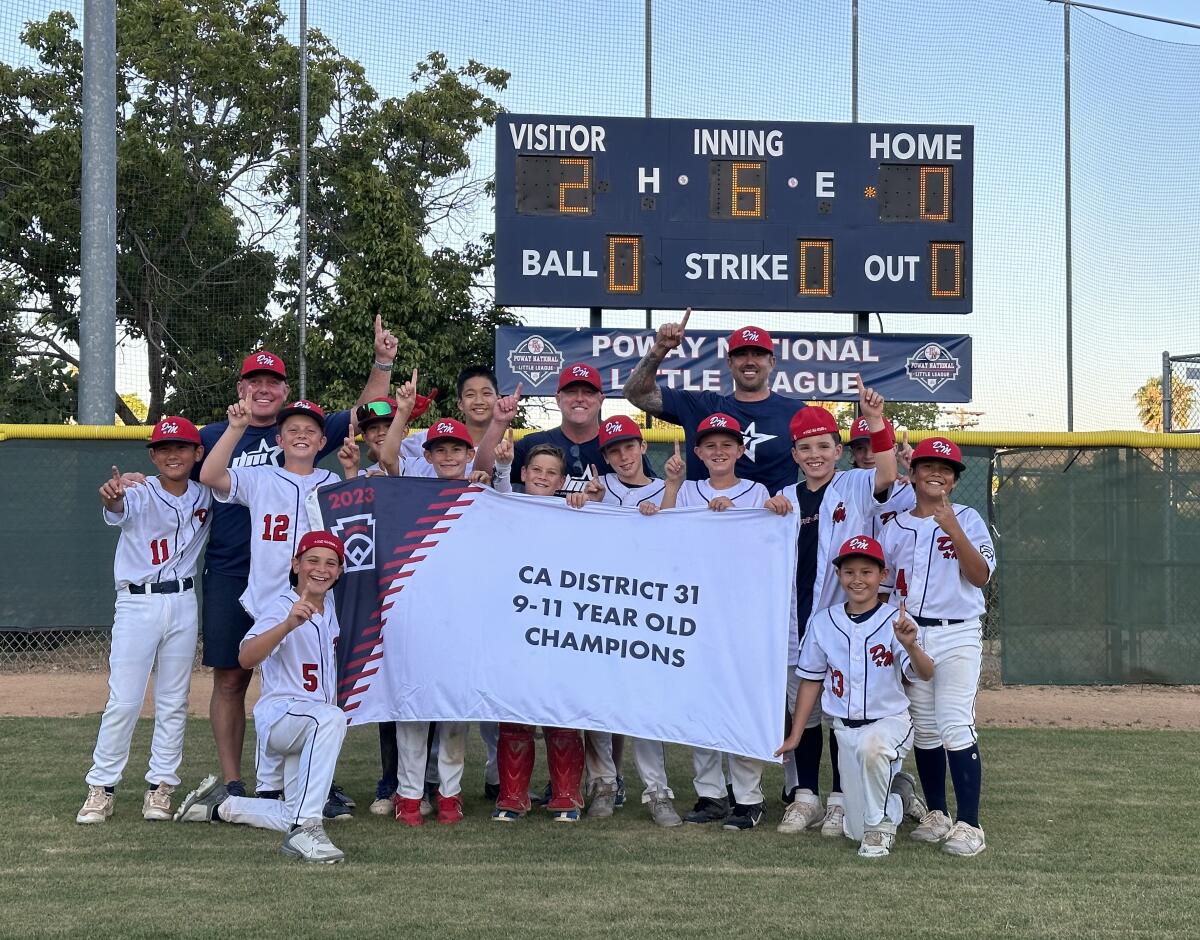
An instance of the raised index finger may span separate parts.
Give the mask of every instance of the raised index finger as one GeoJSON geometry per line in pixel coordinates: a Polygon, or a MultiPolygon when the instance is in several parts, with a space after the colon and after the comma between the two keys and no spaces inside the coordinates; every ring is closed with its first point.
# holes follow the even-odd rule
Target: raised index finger
{"type": "Polygon", "coordinates": [[[374,326],[375,334],[378,339],[383,333],[382,326],[381,314],[377,312],[375,317],[374,326]]]}
{"type": "Polygon", "coordinates": [[[116,482],[120,483],[120,474],[117,466],[113,465],[111,469],[112,469],[112,479],[116,482]]]}
{"type": "Polygon", "coordinates": [[[518,402],[520,401],[522,396],[523,382],[519,382],[514,393],[514,399],[518,402]]]}
{"type": "Polygon", "coordinates": [[[681,457],[680,450],[680,445],[678,439],[674,443],[674,455],[677,459],[681,457]]]}
{"type": "Polygon", "coordinates": [[[692,312],[692,307],[687,307],[680,323],[680,332],[682,333],[686,326],[692,312]]]}
{"type": "Polygon", "coordinates": [[[413,367],[411,377],[411,382],[415,393],[418,381],[418,367],[413,367]]]}

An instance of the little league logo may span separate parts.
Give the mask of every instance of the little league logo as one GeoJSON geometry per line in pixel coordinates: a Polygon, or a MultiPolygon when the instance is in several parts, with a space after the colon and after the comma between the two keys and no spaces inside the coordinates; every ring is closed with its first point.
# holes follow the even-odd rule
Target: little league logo
{"type": "Polygon", "coordinates": [[[363,514],[340,519],[329,530],[343,540],[345,555],[345,573],[375,569],[375,520],[372,514],[363,514]]]}
{"type": "Polygon", "coordinates": [[[514,374],[527,380],[535,387],[549,377],[560,374],[564,361],[564,356],[554,345],[544,338],[536,334],[526,338],[509,352],[507,360],[510,369],[514,374]]]}
{"type": "Polygon", "coordinates": [[[955,357],[939,343],[928,343],[906,360],[906,372],[909,379],[918,383],[931,393],[936,392],[942,385],[957,378],[960,370],[959,359],[955,357]]]}

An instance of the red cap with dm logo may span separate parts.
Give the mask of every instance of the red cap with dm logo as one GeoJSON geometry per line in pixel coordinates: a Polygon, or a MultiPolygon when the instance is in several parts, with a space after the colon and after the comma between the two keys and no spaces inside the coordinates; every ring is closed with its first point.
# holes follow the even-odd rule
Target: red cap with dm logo
{"type": "Polygon", "coordinates": [[[185,418],[177,416],[164,416],[154,427],[147,446],[153,447],[159,444],[174,443],[185,443],[199,446],[202,442],[198,430],[192,422],[185,418]]]}
{"type": "Polygon", "coordinates": [[[426,439],[422,447],[427,450],[440,441],[453,441],[464,444],[469,448],[474,448],[475,444],[466,426],[461,422],[452,418],[443,418],[434,423],[428,430],[426,439]]]}
{"type": "Polygon", "coordinates": [[[773,353],[772,338],[768,331],[756,326],[746,326],[735,330],[731,333],[728,343],[728,349],[730,353],[742,348],[757,348],[773,353]]]}
{"type": "Polygon", "coordinates": [[[321,407],[312,401],[301,399],[294,402],[280,410],[275,425],[280,426],[287,417],[299,414],[305,415],[316,421],[320,427],[324,429],[326,416],[321,407]]]}
{"type": "Polygon", "coordinates": [[[256,373],[270,373],[286,380],[286,369],[283,360],[275,354],[265,350],[260,350],[247,356],[243,362],[240,377],[245,378],[256,373]]]}
{"type": "Polygon", "coordinates": [[[602,450],[611,444],[627,440],[642,440],[643,436],[641,430],[634,420],[626,416],[618,415],[604,420],[601,424],[599,432],[599,446],[602,450]]]}
{"type": "Polygon", "coordinates": [[[733,417],[727,414],[718,412],[711,415],[704,419],[697,428],[696,437],[697,445],[705,437],[715,433],[724,433],[737,438],[740,443],[743,439],[743,433],[739,422],[733,417]]]}
{"type": "Polygon", "coordinates": [[[599,373],[596,369],[587,363],[580,362],[565,367],[560,374],[557,390],[561,391],[568,386],[579,383],[585,384],[602,393],[603,388],[599,373]]]}
{"type": "Polygon", "coordinates": [[[910,462],[910,466],[915,466],[922,461],[935,460],[940,460],[956,468],[960,473],[966,470],[966,466],[962,459],[961,449],[953,442],[943,437],[931,437],[923,440],[915,447],[910,462]]]}
{"type": "Polygon", "coordinates": [[[882,566],[886,566],[884,553],[880,543],[875,539],[865,535],[858,535],[852,537],[843,543],[833,561],[834,566],[839,565],[848,558],[858,556],[869,558],[876,561],[882,566]]]}

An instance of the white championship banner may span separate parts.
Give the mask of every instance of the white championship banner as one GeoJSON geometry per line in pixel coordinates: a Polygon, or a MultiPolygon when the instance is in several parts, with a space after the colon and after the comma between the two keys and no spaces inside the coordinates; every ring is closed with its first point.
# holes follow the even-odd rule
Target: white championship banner
{"type": "Polygon", "coordinates": [[[648,518],[633,510],[599,506],[574,511],[558,499],[498,494],[489,489],[434,480],[370,477],[320,490],[324,524],[347,541],[347,573],[338,589],[343,631],[341,701],[353,724],[389,720],[491,720],[615,732],[770,759],[783,735],[789,612],[795,569],[796,519],[761,510],[672,510],[648,518]]]}

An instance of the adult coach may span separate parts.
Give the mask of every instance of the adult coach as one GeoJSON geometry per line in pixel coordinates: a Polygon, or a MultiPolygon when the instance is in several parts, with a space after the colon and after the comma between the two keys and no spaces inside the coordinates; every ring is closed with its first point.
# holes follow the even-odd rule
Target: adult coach
{"type": "MultiPolygon", "coordinates": [[[[247,587],[250,563],[250,539],[270,535],[268,530],[256,531],[246,506],[214,502],[210,536],[205,557],[202,618],[203,664],[213,668],[213,689],[210,701],[210,718],[223,780],[230,795],[246,795],[240,772],[246,724],[245,696],[253,672],[239,666],[239,645],[253,622],[238,600],[247,587]]],[[[250,400],[250,422],[233,451],[229,467],[244,467],[283,463],[283,453],[276,436],[277,417],[290,396],[284,360],[262,349],[245,358],[236,386],[237,400],[250,400]]],[[[375,361],[359,403],[387,396],[397,347],[396,337],[384,328],[378,314],[375,319],[375,361]]],[[[326,445],[318,454],[318,460],[340,448],[350,429],[350,411],[342,411],[329,415],[325,423],[326,445]]],[[[227,420],[206,425],[200,432],[206,455],[227,428],[227,420]]]]}
{"type": "Polygon", "coordinates": [[[735,386],[732,394],[687,391],[661,386],[656,382],[657,369],[670,352],[680,346],[691,311],[689,307],[681,322],[664,324],[658,331],[653,346],[634,369],[623,390],[626,399],[647,413],[683,427],[687,441],[687,479],[700,480],[708,474],[694,450],[695,429],[709,415],[720,412],[734,416],[743,429],[745,453],[736,464],[736,476],[763,484],[773,496],[797,479],[797,466],[791,455],[790,421],[801,403],[771,391],[770,381],[776,362],[770,333],[759,327],[747,326],[734,330],[729,337],[727,364],[735,386]]]}

